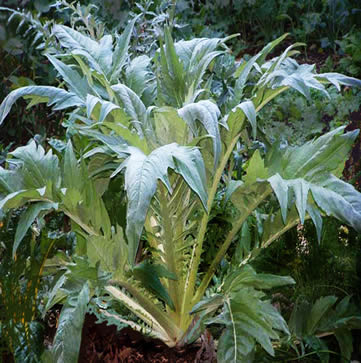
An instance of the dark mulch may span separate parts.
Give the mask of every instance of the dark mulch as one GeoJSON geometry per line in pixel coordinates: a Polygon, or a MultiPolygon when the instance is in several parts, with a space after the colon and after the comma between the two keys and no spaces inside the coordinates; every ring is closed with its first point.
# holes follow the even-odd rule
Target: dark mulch
{"type": "MultiPolygon", "coordinates": [[[[361,132],[357,138],[352,148],[350,156],[345,165],[344,176],[347,180],[351,181],[358,190],[361,191],[361,132]]],[[[346,127],[346,131],[349,131],[357,129],[361,129],[361,109],[356,112],[352,112],[350,115],[350,124],[346,127]]]]}
{"type": "Polygon", "coordinates": [[[170,348],[161,341],[146,337],[130,328],[126,328],[118,332],[114,325],[109,326],[104,323],[96,324],[96,317],[93,315],[87,315],[83,329],[82,336],[82,341],[79,359],[79,363],[124,363],[138,363],[142,362],[157,363],[164,363],[168,362],[175,363],[183,363],[198,362],[211,363],[216,362],[213,341],[210,335],[202,337],[202,343],[190,345],[183,348],[170,348]]]}

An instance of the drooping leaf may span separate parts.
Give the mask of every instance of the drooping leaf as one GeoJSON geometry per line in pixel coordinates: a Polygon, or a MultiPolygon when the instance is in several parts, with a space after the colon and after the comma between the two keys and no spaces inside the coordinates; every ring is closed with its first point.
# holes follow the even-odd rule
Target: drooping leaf
{"type": "Polygon", "coordinates": [[[313,197],[318,206],[328,215],[333,216],[353,227],[356,231],[361,232],[361,194],[351,185],[331,175],[325,177],[323,181],[315,185],[311,185],[310,189],[313,197]]]}
{"type": "Polygon", "coordinates": [[[106,35],[98,42],[89,37],[86,36],[76,30],[63,25],[56,24],[53,28],[53,33],[59,41],[62,47],[70,50],[74,54],[84,56],[92,68],[98,72],[105,75],[109,74],[111,69],[113,55],[112,50],[112,39],[111,35],[106,35]]]}
{"type": "Polygon", "coordinates": [[[28,86],[19,88],[13,91],[5,98],[0,106],[0,126],[10,111],[14,103],[20,98],[26,96],[37,96],[41,102],[47,102],[49,106],[54,105],[53,110],[60,110],[77,106],[82,106],[84,103],[75,93],[69,92],[63,89],[49,86],[28,86]]]}
{"type": "Polygon", "coordinates": [[[51,148],[46,154],[44,149],[41,145],[37,145],[33,139],[28,145],[19,147],[9,154],[16,158],[11,160],[11,162],[20,165],[23,179],[23,189],[32,189],[41,188],[45,186],[50,182],[55,186],[60,186],[60,171],[58,157],[52,153],[51,148]]]}
{"type": "Polygon", "coordinates": [[[340,85],[343,85],[353,87],[357,87],[361,88],[361,80],[341,74],[337,73],[332,72],[328,73],[319,74],[318,77],[326,79],[327,81],[331,83],[340,91],[340,85]]]}
{"type": "Polygon", "coordinates": [[[218,119],[220,115],[220,111],[217,105],[207,100],[189,104],[178,110],[178,114],[185,120],[195,136],[199,136],[197,130],[195,123],[197,121],[201,122],[201,123],[207,132],[213,139],[214,167],[216,168],[221,154],[222,148],[218,123],[218,119]]]}
{"type": "Polygon", "coordinates": [[[101,123],[102,122],[106,119],[106,118],[113,110],[120,109],[120,107],[112,102],[103,100],[98,97],[87,94],[86,103],[87,114],[88,118],[90,118],[94,109],[97,104],[101,105],[99,117],[97,121],[101,123]]]}
{"type": "Polygon", "coordinates": [[[280,205],[283,219],[285,223],[287,218],[288,200],[288,186],[287,182],[283,179],[281,178],[279,174],[276,174],[271,177],[267,180],[269,181],[271,185],[273,190],[277,197],[280,205]]]}
{"type": "Polygon", "coordinates": [[[244,101],[237,106],[232,109],[226,117],[226,122],[228,126],[228,131],[225,136],[225,142],[228,146],[233,139],[241,130],[244,122],[246,118],[250,122],[252,129],[253,136],[256,137],[257,128],[256,117],[256,110],[254,105],[252,101],[244,101]]]}
{"type": "Polygon", "coordinates": [[[58,203],[46,202],[40,202],[31,205],[21,216],[18,222],[13,246],[13,257],[15,256],[17,249],[24,237],[29,228],[34,221],[38,216],[40,212],[45,211],[50,211],[58,208],[58,203]]]}
{"type": "Polygon", "coordinates": [[[323,173],[334,173],[339,170],[339,166],[344,163],[357,135],[359,131],[355,130],[347,133],[343,133],[345,127],[340,127],[323,135],[316,139],[296,148],[291,148],[287,150],[282,158],[283,169],[282,176],[286,179],[292,179],[301,177],[311,181],[319,175],[323,173]]]}

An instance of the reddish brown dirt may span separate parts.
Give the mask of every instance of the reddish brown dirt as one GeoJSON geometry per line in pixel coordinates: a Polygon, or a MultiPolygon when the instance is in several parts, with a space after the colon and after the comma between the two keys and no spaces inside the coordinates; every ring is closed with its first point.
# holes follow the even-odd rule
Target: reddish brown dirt
{"type": "Polygon", "coordinates": [[[79,363],[138,363],[142,362],[153,363],[191,363],[198,362],[211,363],[216,362],[213,342],[210,336],[202,338],[202,344],[195,344],[181,348],[170,348],[160,341],[145,337],[141,334],[129,328],[126,328],[118,332],[115,326],[109,326],[104,323],[96,324],[96,318],[92,315],[87,315],[82,334],[82,341],[79,359],[79,363]]]}

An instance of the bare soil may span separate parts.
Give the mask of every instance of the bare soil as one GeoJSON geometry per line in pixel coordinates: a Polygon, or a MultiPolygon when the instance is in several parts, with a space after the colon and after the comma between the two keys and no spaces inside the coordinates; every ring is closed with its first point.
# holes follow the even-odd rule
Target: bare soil
{"type": "Polygon", "coordinates": [[[124,328],[119,333],[114,325],[96,324],[96,316],[87,314],[82,333],[82,341],[79,359],[79,363],[138,363],[142,362],[153,363],[191,363],[198,362],[211,363],[216,362],[215,349],[210,333],[202,337],[202,343],[190,345],[183,348],[170,348],[160,341],[145,336],[129,328],[124,328]]]}

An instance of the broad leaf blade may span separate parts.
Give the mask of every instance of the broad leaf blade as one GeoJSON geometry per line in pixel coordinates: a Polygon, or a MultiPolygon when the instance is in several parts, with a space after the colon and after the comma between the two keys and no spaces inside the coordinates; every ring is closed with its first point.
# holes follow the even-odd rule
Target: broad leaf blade
{"type": "Polygon", "coordinates": [[[66,91],[63,89],[54,87],[46,86],[28,86],[19,88],[13,91],[5,98],[0,106],[0,126],[10,111],[14,103],[20,98],[26,96],[36,96],[41,97],[42,102],[47,102],[49,106],[54,105],[53,110],[58,110],[78,106],[82,106],[84,103],[76,94],[66,91]]]}
{"type": "Polygon", "coordinates": [[[64,306],[60,315],[59,322],[52,349],[52,355],[55,363],[77,363],[79,354],[82,329],[88,302],[90,298],[90,294],[88,284],[86,283],[77,297],[70,297],[64,306]]]}
{"type": "Polygon", "coordinates": [[[45,202],[41,202],[32,205],[22,214],[18,222],[13,246],[13,251],[12,253],[14,258],[18,247],[25,236],[26,233],[31,225],[38,216],[40,212],[45,211],[49,211],[52,209],[58,209],[58,203],[45,202]]]}

